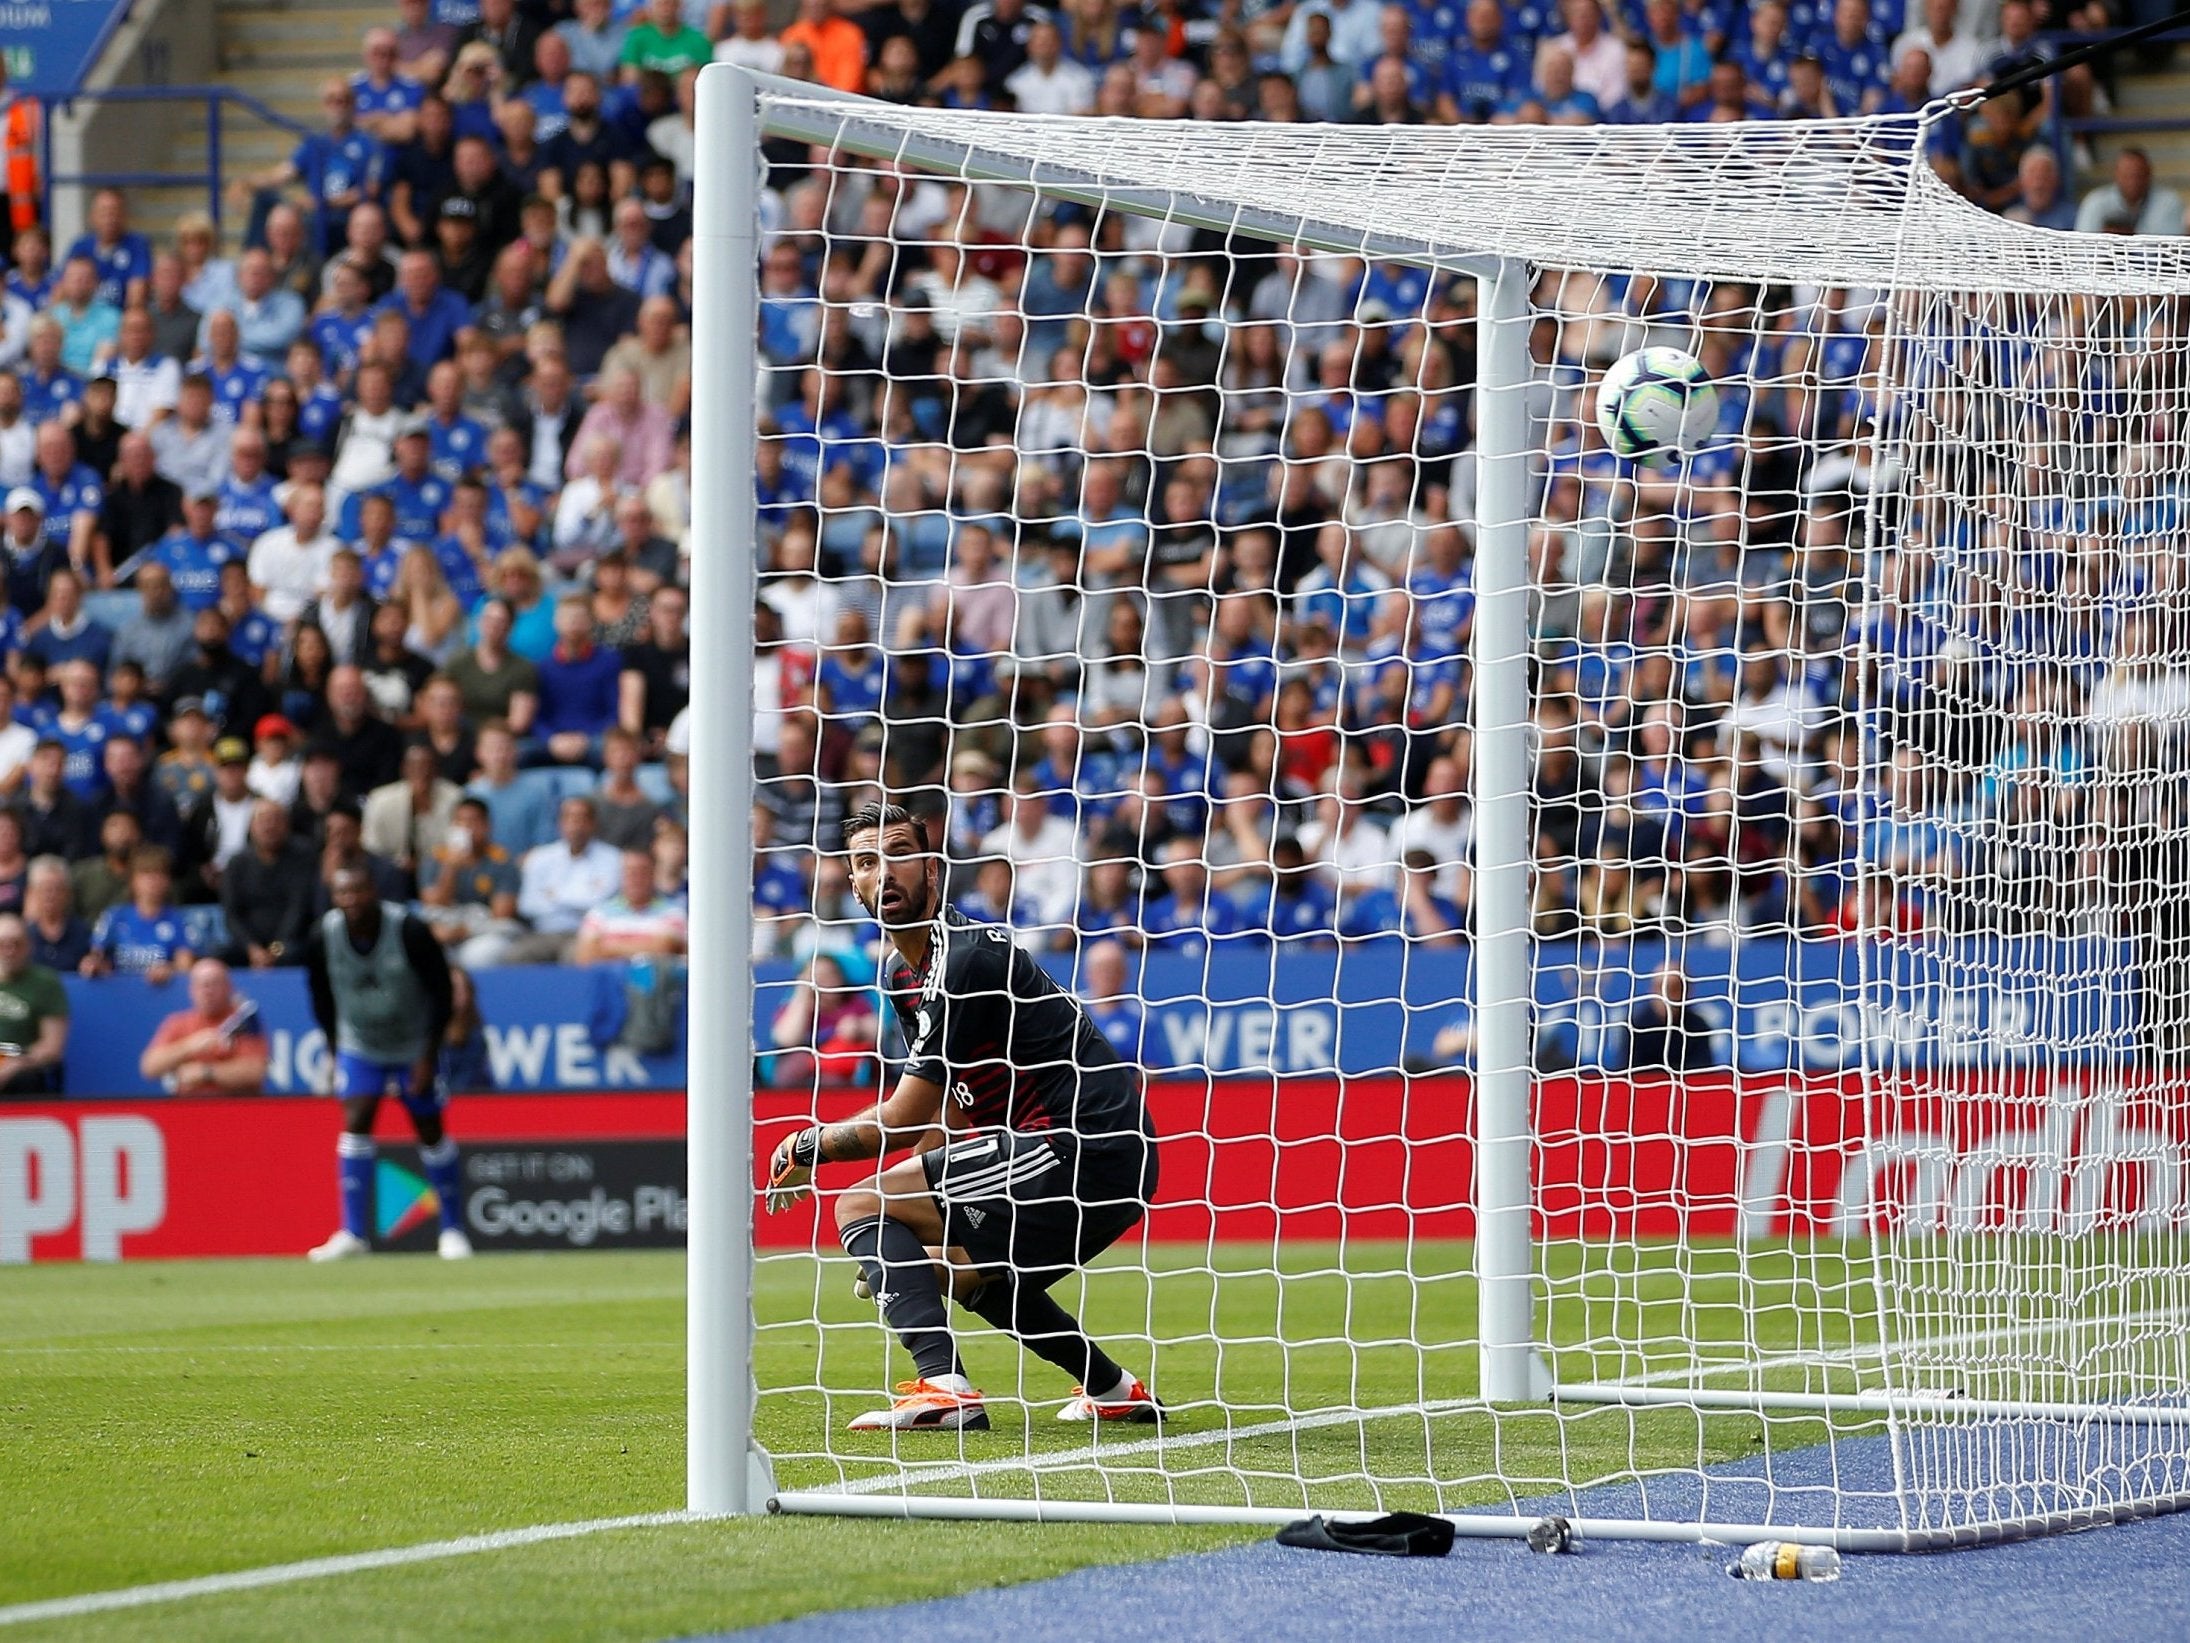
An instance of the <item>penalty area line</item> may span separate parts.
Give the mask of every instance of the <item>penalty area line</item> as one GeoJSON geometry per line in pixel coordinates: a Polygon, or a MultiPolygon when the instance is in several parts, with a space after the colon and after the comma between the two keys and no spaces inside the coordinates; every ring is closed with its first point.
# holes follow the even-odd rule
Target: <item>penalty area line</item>
{"type": "Polygon", "coordinates": [[[29,1602],[0,1607],[0,1626],[76,1617],[517,1548],[620,1530],[712,1521],[686,1511],[668,1511],[503,1530],[402,1547],[323,1557],[229,1572],[29,1602]]]}

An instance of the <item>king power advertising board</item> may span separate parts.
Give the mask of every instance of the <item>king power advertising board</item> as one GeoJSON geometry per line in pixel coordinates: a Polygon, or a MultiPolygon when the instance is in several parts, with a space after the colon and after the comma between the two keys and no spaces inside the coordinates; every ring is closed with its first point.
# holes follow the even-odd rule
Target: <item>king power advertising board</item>
{"type": "MultiPolygon", "coordinates": [[[[2038,939],[1855,943],[1761,937],[1730,944],[1689,943],[1681,958],[1692,1003],[1712,1029],[1711,1061],[1740,1072],[1832,1073],[1856,1068],[1967,1069],[2124,1064],[2139,1053],[2142,993],[2133,956],[2119,942],[2038,939]]],[[[1395,938],[1377,938],[1334,949],[1289,942],[1281,949],[1156,952],[1139,966],[1140,1060],[1154,1073],[1371,1075],[1422,1062],[1441,1028],[1467,1015],[1473,968],[1468,947],[1412,948],[1395,938]]],[[[682,1043],[661,1055],[636,1056],[615,1041],[622,1005],[619,967],[486,969],[477,976],[492,1081],[500,1090],[680,1089],[686,1070],[682,1043]]],[[[1568,941],[1537,944],[1534,968],[1536,1059],[1541,1070],[1623,1071],[1630,1009],[1669,957],[1662,943],[1590,944],[1568,941]]],[[[75,1096],[156,1096],[137,1061],[164,1016],[186,1004],[180,984],[158,989],[133,976],[91,981],[64,977],[76,1019],[67,1050],[66,1089],[75,1096]]],[[[297,971],[238,972],[238,987],[257,1004],[270,1045],[269,1093],[308,1094],[323,1088],[328,1056],[297,971]]],[[[763,965],[756,1003],[762,1036],[794,986],[791,966],[763,965]]],[[[1044,962],[1069,986],[1071,959],[1051,954],[1044,962]]]]}
{"type": "MultiPolygon", "coordinates": [[[[1536,1229],[1542,1238],[1779,1238],[1984,1230],[2075,1236],[2190,1227],[2190,1093],[2179,1083],[2123,1076],[2007,1074],[1875,1084],[1855,1077],[1716,1073],[1684,1078],[1552,1077],[1534,1087],[1536,1229]]],[[[335,1225],[337,1104],[319,1098],[20,1103],[0,1108],[0,1262],[233,1255],[300,1256],[335,1225]]],[[[1153,1242],[1467,1238],[1474,1232],[1472,1081],[1452,1074],[1399,1078],[1272,1077],[1159,1080],[1148,1094],[1161,1141],[1161,1189],[1143,1232],[1153,1242]]],[[[451,1104],[449,1127],[464,1147],[462,1222],[482,1252],[679,1246],[687,1225],[682,1092],[468,1096],[451,1104]]],[[[439,1210],[398,1112],[383,1117],[371,1229],[378,1248],[430,1250],[439,1210]]],[[[823,1203],[812,1199],[779,1216],[758,1214],[757,1195],[769,1150],[815,1110],[808,1098],[766,1091],[755,1099],[755,1237],[767,1247],[836,1250],[823,1203]]],[[[818,1103],[821,1118],[843,1118],[873,1093],[828,1091],[818,1103]]],[[[848,1167],[823,1172],[823,1191],[856,1179],[848,1167]]]]}

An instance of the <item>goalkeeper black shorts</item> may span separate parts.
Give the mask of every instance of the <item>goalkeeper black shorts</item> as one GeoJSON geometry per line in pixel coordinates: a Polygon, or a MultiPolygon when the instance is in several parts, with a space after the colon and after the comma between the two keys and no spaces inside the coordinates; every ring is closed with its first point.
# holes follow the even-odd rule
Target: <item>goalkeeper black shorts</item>
{"type": "Polygon", "coordinates": [[[1085,1139],[1068,1133],[982,1130],[922,1155],[929,1186],[943,1213],[946,1246],[962,1248],[982,1271],[1008,1271],[1046,1287],[1100,1254],[1140,1220],[1155,1191],[1158,1174],[1155,1142],[1138,1134],[1085,1139]]]}

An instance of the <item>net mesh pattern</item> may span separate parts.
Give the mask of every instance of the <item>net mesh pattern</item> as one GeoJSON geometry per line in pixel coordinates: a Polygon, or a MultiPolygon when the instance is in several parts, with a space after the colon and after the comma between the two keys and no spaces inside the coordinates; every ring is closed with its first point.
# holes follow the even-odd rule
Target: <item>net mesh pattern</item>
{"type": "MultiPolygon", "coordinates": [[[[760,1431],[786,1489],[1190,1506],[1406,1506],[1955,1531],[2167,1499],[2186,1490],[2182,1057],[2190,1045],[2190,611],[2182,584],[2190,280],[2179,246],[2025,233],[1971,214],[1910,165],[1912,122],[1561,132],[1208,130],[789,101],[768,112],[808,137],[773,149],[762,278],[755,956],[761,971],[760,1152],[797,1122],[869,1106],[904,1062],[890,957],[850,888],[835,821],[882,796],[923,816],[951,905],[1026,949],[1148,1081],[1164,1166],[1156,1210],[1054,1295],[1172,1411],[1161,1430],[1060,1422],[1068,1381],[961,1312],[960,1348],[994,1423],[987,1433],[847,1433],[909,1370],[816,1211],[763,1220],[756,1286],[760,1431]],[[1493,1408],[1477,1396],[1473,1250],[1474,643],[1527,645],[1536,1325],[1558,1400],[1493,1408]],[[1527,634],[1475,634],[1479,292],[1438,263],[1488,252],[1529,262],[1527,634]],[[1691,461],[1639,466],[1607,450],[1594,410],[1603,368],[1643,345],[1693,353],[1715,385],[1718,431],[1691,461]]],[[[872,1178],[832,1165],[830,1193],[872,1178]]]]}

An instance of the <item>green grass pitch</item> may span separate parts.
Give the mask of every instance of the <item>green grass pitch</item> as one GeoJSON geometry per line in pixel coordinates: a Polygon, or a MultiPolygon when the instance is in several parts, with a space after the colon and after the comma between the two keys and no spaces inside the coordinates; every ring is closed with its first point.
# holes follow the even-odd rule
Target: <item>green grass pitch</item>
{"type": "MultiPolygon", "coordinates": [[[[683,1259],[669,1254],[581,1254],[442,1262],[388,1257],[327,1268],[296,1261],[0,1268],[0,1605],[537,1524],[675,1509],[683,1498],[683,1259]]],[[[655,1638],[1032,1579],[1091,1563],[1160,1557],[1254,1536],[1258,1529],[909,1523],[780,1518],[644,1529],[6,1630],[7,1643],[49,1638],[655,1638]]],[[[1100,1332],[1131,1318],[1181,1414],[1168,1433],[1221,1432],[1220,1397],[1243,1424],[1339,1398],[1350,1384],[1362,1403],[1462,1397],[1474,1390],[1473,1292],[1464,1245],[1289,1250],[1301,1273],[1281,1286],[1267,1274],[1107,1268],[1089,1278],[1088,1318],[1100,1332]],[[1220,1363],[1206,1339],[1213,1327],[1231,1339],[1220,1363]]],[[[1031,1401],[996,1406],[997,1431],[963,1439],[965,1460],[1032,1455],[1040,1469],[985,1477],[989,1492],[1297,1503],[1296,1464],[1325,1504],[1366,1497],[1366,1477],[1421,1477],[1412,1497],[1452,1505],[1504,1498],[1506,1479],[1556,1478],[1561,1463],[1612,1468],[1734,1457],[1758,1442],[1757,1420],[1666,1412],[1502,1416],[1496,1445],[1484,1414],[1322,1427],[1252,1442],[1145,1455],[1105,1484],[1091,1470],[1051,1464],[1085,1434],[1047,1419],[1065,1389],[975,1326],[967,1357],[978,1382],[1031,1401]]],[[[890,1454],[890,1438],[825,1439],[904,1365],[848,1288],[848,1264],[777,1257],[758,1269],[762,1384],[815,1388],[763,1397],[760,1427],[787,1489],[871,1475],[890,1454]]],[[[1578,1332],[1616,1328],[1623,1306],[1700,1333],[1723,1330],[1735,1313],[1713,1311],[1711,1262],[1694,1251],[1653,1271],[1568,1272],[1578,1332]]],[[[958,1457],[960,1440],[932,1435],[901,1453],[958,1457]]],[[[1738,1280],[1754,1300],[1761,1267],[1752,1258],[1738,1280]]]]}

